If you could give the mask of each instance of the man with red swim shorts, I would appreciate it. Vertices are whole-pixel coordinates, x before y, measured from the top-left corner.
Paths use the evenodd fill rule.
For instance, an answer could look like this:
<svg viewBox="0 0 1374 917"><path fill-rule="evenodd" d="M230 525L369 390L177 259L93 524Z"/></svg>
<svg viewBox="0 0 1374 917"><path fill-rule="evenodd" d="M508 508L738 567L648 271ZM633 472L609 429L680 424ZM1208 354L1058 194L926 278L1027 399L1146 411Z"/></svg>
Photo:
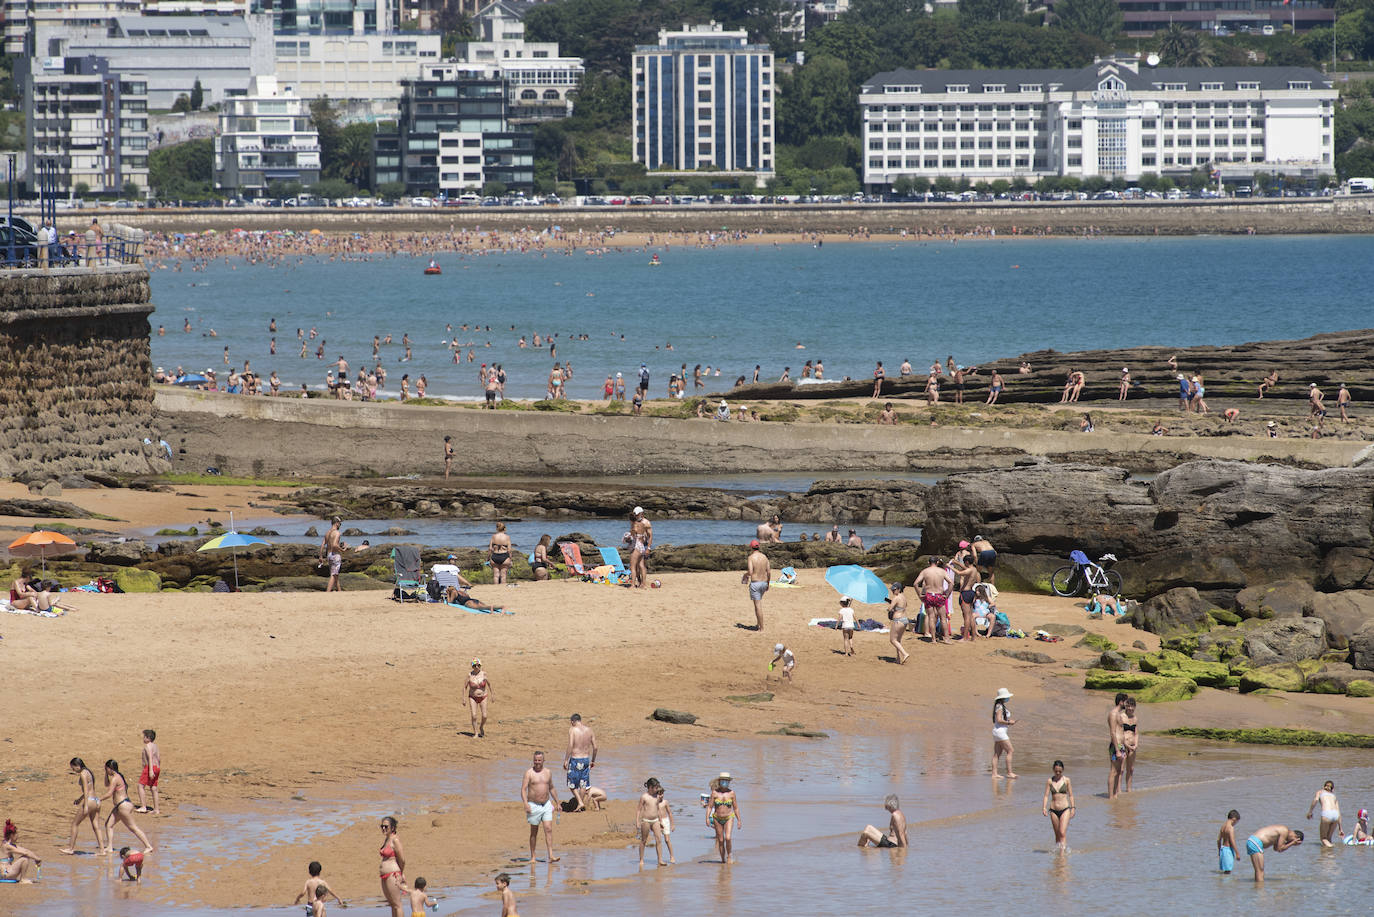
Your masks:
<svg viewBox="0 0 1374 917"><path fill-rule="evenodd" d="M942 642L951 644L948 615L948 603L950 584L945 575L943 558L932 556L929 560L929 564L917 577L913 585L923 604L925 616L923 633L926 638L933 641L935 636L935 619L937 615L941 617L943 629Z"/></svg>

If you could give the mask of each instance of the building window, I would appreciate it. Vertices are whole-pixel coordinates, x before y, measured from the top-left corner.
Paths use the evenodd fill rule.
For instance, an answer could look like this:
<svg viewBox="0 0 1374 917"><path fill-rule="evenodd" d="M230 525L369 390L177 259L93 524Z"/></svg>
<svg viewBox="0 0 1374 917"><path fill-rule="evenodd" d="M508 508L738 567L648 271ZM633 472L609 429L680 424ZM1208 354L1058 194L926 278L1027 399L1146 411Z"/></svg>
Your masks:
<svg viewBox="0 0 1374 917"><path fill-rule="evenodd" d="M1027 156L1020 156L1015 158L1015 164L1017 168L1028 168L1030 164L1030 158Z"/></svg>
<svg viewBox="0 0 1374 917"><path fill-rule="evenodd" d="M974 167L975 157L960 157L960 167L966 169L970 169Z"/></svg>
<svg viewBox="0 0 1374 917"><path fill-rule="evenodd" d="M952 157L944 157L942 161L942 168L949 169L957 168L957 160Z"/></svg>
<svg viewBox="0 0 1374 917"><path fill-rule="evenodd" d="M980 138L978 142L978 149L983 150L988 150L992 149L992 138Z"/></svg>
<svg viewBox="0 0 1374 917"><path fill-rule="evenodd" d="M923 165L924 169L937 169L939 166L939 162L938 158L932 157L924 158Z"/></svg>
<svg viewBox="0 0 1374 917"><path fill-rule="evenodd" d="M1237 82L1237 90L1242 91L1255 91L1259 89L1259 82Z"/></svg>
<svg viewBox="0 0 1374 917"><path fill-rule="evenodd" d="M1070 149L1081 149L1082 145L1082 138L1078 136L1075 136L1067 138L1067 147Z"/></svg>
<svg viewBox="0 0 1374 917"><path fill-rule="evenodd" d="M947 93L952 94L966 94L969 88L967 84L950 84L945 87Z"/></svg>
<svg viewBox="0 0 1374 917"><path fill-rule="evenodd" d="M1081 167L1082 163L1081 156L1076 155L1068 157L1068 167Z"/></svg>
<svg viewBox="0 0 1374 917"><path fill-rule="evenodd" d="M1311 90L1311 85L1310 81L1288 81L1288 89L1296 91L1299 90Z"/></svg>
<svg viewBox="0 0 1374 917"><path fill-rule="evenodd" d="M992 168L993 162L993 157L980 157L978 160L978 167L984 169Z"/></svg>
<svg viewBox="0 0 1374 917"><path fill-rule="evenodd" d="M1141 159L1142 166L1154 166L1157 158L1153 155L1143 155Z"/></svg>
<svg viewBox="0 0 1374 917"><path fill-rule="evenodd" d="M983 93L1004 93L1006 89L1005 84L983 84Z"/></svg>
<svg viewBox="0 0 1374 917"><path fill-rule="evenodd" d="M1019 92L1034 93L1042 92L1043 90L1042 84L1034 83L1023 83L1019 85Z"/></svg>
<svg viewBox="0 0 1374 917"><path fill-rule="evenodd" d="M1219 82L1205 82L1201 84L1201 90L1205 92L1219 92L1223 90L1223 84Z"/></svg>

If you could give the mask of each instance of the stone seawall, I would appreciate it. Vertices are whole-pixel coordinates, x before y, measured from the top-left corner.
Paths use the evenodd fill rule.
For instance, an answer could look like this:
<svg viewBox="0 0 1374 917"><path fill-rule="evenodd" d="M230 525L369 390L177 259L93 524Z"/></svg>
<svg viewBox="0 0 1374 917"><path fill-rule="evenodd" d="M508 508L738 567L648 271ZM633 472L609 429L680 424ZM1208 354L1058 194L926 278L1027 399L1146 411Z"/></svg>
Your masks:
<svg viewBox="0 0 1374 917"><path fill-rule="evenodd" d="M227 395L156 386L161 427L177 452L175 470L198 471L213 465L226 474L252 476L441 475L443 435L452 435L459 457L454 470L464 475L615 476L640 474L856 471L935 471L1009 466L1026 456L1100 462L1105 443L1072 432L982 427L816 423L723 423L707 420L504 411ZM1258 437L1165 437L1125 433L1113 436L1106 455L1124 467L1155 470L1200 456L1328 467L1348 465L1369 444L1352 440L1262 439Z"/></svg>
<svg viewBox="0 0 1374 917"><path fill-rule="evenodd" d="M567 231L598 231L610 227L629 232L718 232L722 230L787 234L815 232L830 233L962 232L991 227L1000 235L1048 232L1055 235L1077 235L1089 231L1115 235L1374 233L1374 201L1364 196L1308 199L1199 201L1065 202L953 204L655 206L503 208L473 207L446 208L268 209L114 211L125 221L148 232L175 232L289 229L299 232L317 228L327 232L428 232L477 229L540 230L557 224Z"/></svg>
<svg viewBox="0 0 1374 917"><path fill-rule="evenodd" d="M167 467L142 440L158 438L152 392L148 317L152 311L147 270L141 266L111 266L95 269L9 270L0 272L0 475L23 480L44 480L87 471L145 473Z"/></svg>

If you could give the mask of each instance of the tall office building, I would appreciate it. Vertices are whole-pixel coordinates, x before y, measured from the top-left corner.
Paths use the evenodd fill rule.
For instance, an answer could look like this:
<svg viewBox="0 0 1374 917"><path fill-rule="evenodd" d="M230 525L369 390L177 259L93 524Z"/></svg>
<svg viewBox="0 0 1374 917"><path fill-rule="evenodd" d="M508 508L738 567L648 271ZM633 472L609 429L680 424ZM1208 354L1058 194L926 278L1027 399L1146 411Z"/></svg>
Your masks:
<svg viewBox="0 0 1374 917"><path fill-rule="evenodd" d="M768 175L774 171L775 84L772 52L767 45L749 44L746 31L727 31L713 21L707 25L685 25L681 31L661 30L657 46L638 46L633 56L633 130L634 158L651 170L689 170L750 171Z"/></svg>

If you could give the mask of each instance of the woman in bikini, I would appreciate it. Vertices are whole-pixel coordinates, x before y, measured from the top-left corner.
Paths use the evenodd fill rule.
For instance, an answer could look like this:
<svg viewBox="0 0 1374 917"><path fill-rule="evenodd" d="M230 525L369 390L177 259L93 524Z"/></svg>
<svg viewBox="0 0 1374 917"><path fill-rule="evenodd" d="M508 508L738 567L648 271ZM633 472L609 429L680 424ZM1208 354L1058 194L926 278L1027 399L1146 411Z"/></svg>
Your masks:
<svg viewBox="0 0 1374 917"><path fill-rule="evenodd" d="M892 582L890 586L889 610L890 630L889 640L895 651L898 664L903 664L911 654L905 650L902 644L902 638L910 623L907 613L907 605L903 584L899 582Z"/></svg>
<svg viewBox="0 0 1374 917"><path fill-rule="evenodd" d="M80 757L73 757L69 765L71 773L78 775L80 794L74 802L76 810L71 827L69 845L59 850L65 854L74 854L78 831L83 821L89 821L98 843L98 852L104 853L107 848L98 821L100 803L96 793L93 775Z"/></svg>
<svg viewBox="0 0 1374 917"><path fill-rule="evenodd" d="M134 806L128 795L126 781L118 769L118 764L113 758L104 763L104 778L107 789L105 794L100 797L100 801L110 798L113 807L106 820L105 830L107 850L114 848L113 839L113 831L116 823L123 823L143 844L143 854L151 853L154 848L144 832L137 826L132 817Z"/></svg>
<svg viewBox="0 0 1374 917"><path fill-rule="evenodd" d="M1132 788L1133 769L1136 758L1138 742L1138 722L1136 716L1136 700L1132 697L1127 700L1123 707L1121 722L1123 741L1125 748L1125 753L1122 771L1122 792L1130 792Z"/></svg>
<svg viewBox="0 0 1374 917"><path fill-rule="evenodd" d="M15 609L37 611L49 611L53 604L50 592L35 589L32 585L33 575L31 570L25 569L20 577L12 582L9 598L10 603Z"/></svg>
<svg viewBox="0 0 1374 917"><path fill-rule="evenodd" d="M0 851L10 862L0 864L0 881L21 884L32 884L32 880L25 877L29 866L41 867L41 860L31 851L17 844L17 826L7 818L3 830L3 842L0 846Z"/></svg>
<svg viewBox="0 0 1374 917"><path fill-rule="evenodd" d="M550 578L548 567L548 552L551 545L551 536L543 534L533 552L533 559L531 566L535 581L544 581Z"/></svg>
<svg viewBox="0 0 1374 917"><path fill-rule="evenodd" d="M403 901L407 898L402 890L404 879L404 858L401 843L397 832L398 822L394 817L388 816L382 819L380 825L384 838L379 854L381 858L380 869L380 879L384 897L391 911L392 917L403 917Z"/></svg>
<svg viewBox="0 0 1374 917"><path fill-rule="evenodd" d="M491 537L489 544L489 558L493 572L493 583L498 585L506 583L506 575L512 564L510 553L512 547L510 538L506 533L506 524L499 521L496 525L496 531Z"/></svg>
<svg viewBox="0 0 1374 917"><path fill-rule="evenodd" d="M491 692L490 681L483 670L481 659L472 659L471 671L466 681L466 685L472 725L472 736L477 737L485 737L484 729L487 718L487 705Z"/></svg>
<svg viewBox="0 0 1374 917"><path fill-rule="evenodd" d="M1053 762L1053 776L1048 779L1042 802L1042 814L1050 818L1057 846L1060 851L1067 850L1067 831L1068 825L1076 810L1071 783L1068 777L1064 775L1064 764L1060 759Z"/></svg>
<svg viewBox="0 0 1374 917"><path fill-rule="evenodd" d="M721 858L720 863L732 862L732 835L735 822L739 821L740 813L738 802L734 792L730 787L731 775L727 772L722 772L710 785L710 793L702 805L710 810L709 819L714 829L716 837L716 846Z"/></svg>

